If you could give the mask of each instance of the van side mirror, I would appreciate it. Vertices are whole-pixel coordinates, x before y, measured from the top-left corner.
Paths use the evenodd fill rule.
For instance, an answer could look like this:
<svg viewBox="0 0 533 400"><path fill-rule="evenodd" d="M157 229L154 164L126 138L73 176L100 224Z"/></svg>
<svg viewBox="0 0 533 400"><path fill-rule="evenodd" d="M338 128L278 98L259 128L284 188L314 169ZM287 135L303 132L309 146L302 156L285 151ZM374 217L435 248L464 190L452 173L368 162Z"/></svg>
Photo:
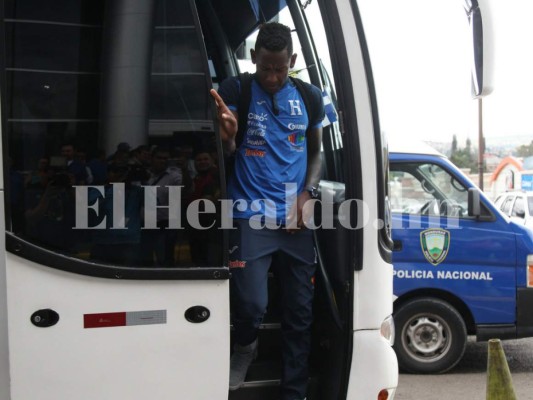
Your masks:
<svg viewBox="0 0 533 400"><path fill-rule="evenodd" d="M472 187L468 189L468 216L475 217L479 217L481 214L481 209L480 192L478 188Z"/></svg>

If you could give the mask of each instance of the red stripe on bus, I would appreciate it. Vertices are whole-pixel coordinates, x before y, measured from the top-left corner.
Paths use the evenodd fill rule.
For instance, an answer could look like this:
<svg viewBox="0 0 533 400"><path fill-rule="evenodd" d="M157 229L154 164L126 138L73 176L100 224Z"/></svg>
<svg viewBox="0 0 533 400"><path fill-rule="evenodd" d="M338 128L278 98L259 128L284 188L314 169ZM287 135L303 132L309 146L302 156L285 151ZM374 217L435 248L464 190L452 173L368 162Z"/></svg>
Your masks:
<svg viewBox="0 0 533 400"><path fill-rule="evenodd" d="M126 326L126 312L116 312L114 313L85 314L84 315L84 328L96 328L107 327Z"/></svg>

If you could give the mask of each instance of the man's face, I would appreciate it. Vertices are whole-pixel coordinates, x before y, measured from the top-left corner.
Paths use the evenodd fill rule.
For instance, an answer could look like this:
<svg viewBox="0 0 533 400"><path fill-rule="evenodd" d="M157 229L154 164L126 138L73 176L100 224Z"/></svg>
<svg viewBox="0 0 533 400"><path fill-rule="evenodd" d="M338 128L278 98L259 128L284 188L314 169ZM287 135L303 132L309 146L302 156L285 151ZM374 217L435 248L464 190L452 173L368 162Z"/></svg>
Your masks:
<svg viewBox="0 0 533 400"><path fill-rule="evenodd" d="M38 163L38 169L41 171L45 171L48 169L49 165L49 160L46 158L41 158Z"/></svg>
<svg viewBox="0 0 533 400"><path fill-rule="evenodd" d="M261 48L257 51L251 49L252 62L256 65L256 76L260 84L265 91L271 94L277 93L286 82L290 68L293 68L296 60L296 54L289 55L287 49L275 52Z"/></svg>
<svg viewBox="0 0 533 400"><path fill-rule="evenodd" d="M163 152L157 152L153 155L152 160L152 169L157 173L162 172L167 168L168 164L169 157L169 153Z"/></svg>
<svg viewBox="0 0 533 400"><path fill-rule="evenodd" d="M150 151L142 149L141 149L138 154L138 157L140 161L144 164L149 164L151 160L151 155Z"/></svg>
<svg viewBox="0 0 533 400"><path fill-rule="evenodd" d="M67 159L68 160L72 160L74 157L74 150L73 146L69 145L63 145L61 149L61 155Z"/></svg>
<svg viewBox="0 0 533 400"><path fill-rule="evenodd" d="M198 172L202 172L207 171L212 167L213 163L211 156L209 153L205 152L206 153L199 153L195 158L195 168L196 168Z"/></svg>

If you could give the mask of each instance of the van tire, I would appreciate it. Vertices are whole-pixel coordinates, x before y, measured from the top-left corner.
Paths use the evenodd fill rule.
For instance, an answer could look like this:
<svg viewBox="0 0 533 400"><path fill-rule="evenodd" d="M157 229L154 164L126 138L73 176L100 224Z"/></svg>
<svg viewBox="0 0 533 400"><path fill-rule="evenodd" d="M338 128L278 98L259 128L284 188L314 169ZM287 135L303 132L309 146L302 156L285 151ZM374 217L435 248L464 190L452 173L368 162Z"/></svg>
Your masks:
<svg viewBox="0 0 533 400"><path fill-rule="evenodd" d="M396 333L394 347L401 371L420 374L432 374L443 373L454 367L461 359L466 348L467 336L466 326L460 314L449 303L433 298L420 298L409 301L401 306L394 314L395 329Z"/></svg>

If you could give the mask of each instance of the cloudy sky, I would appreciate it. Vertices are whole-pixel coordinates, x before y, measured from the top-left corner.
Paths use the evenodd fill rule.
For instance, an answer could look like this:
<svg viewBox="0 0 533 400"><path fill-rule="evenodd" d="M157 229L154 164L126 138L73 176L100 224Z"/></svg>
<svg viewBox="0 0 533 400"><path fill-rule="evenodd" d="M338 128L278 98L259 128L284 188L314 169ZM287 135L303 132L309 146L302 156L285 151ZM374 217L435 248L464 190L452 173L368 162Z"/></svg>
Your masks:
<svg viewBox="0 0 533 400"><path fill-rule="evenodd" d="M471 99L469 30L462 0L359 0L372 59L378 97L382 127L388 135L449 142L454 134L463 141L468 137L477 143L478 129L478 101ZM486 139L518 135L529 135L533 141L533 52L531 42L533 38L533 24L527 21L533 14L533 0L489 0L491 10L494 37L493 92L483 99L483 126Z"/></svg>

